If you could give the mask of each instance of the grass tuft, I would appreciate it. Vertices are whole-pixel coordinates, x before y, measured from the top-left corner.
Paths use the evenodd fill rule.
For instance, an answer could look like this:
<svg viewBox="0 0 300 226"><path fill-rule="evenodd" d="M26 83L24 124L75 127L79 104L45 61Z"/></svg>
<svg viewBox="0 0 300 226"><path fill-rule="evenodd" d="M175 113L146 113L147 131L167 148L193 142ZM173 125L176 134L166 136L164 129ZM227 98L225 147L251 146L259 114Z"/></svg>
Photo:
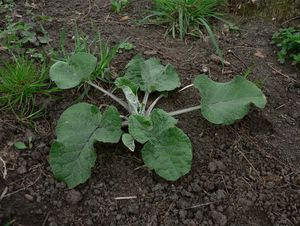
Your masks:
<svg viewBox="0 0 300 226"><path fill-rule="evenodd" d="M199 37L203 36L201 29L204 28L207 32L211 39L213 45L216 49L218 54L221 54L218 44L217 40L212 30L209 20L214 19L227 22L222 18L224 14L217 11L217 7L225 5L226 0L153 0L153 8L148 16L143 19L143 21L152 24L163 25L167 25L168 27L166 34L172 34L173 38L178 37L183 40L186 35L191 35Z"/></svg>
<svg viewBox="0 0 300 226"><path fill-rule="evenodd" d="M48 74L47 68L43 66L39 69L33 61L28 59L24 57L20 57L16 58L14 62L9 62L4 64L4 66L0 68L0 109L8 109L13 111L17 115L21 117L26 117L30 115L34 115L36 111L35 112L36 94L48 94L53 90L49 89ZM40 112L40 109L36 110Z"/></svg>

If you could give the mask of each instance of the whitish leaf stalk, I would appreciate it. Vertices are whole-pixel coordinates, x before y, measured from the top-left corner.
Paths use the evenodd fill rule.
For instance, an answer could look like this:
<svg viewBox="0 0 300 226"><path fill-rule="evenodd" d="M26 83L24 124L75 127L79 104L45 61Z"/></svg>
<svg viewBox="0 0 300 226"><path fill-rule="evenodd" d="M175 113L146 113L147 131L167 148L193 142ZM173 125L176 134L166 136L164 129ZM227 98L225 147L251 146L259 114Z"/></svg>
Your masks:
<svg viewBox="0 0 300 226"><path fill-rule="evenodd" d="M143 107L142 111L144 114L147 104L150 93L146 91L144 97L142 104L143 102L143 106L142 109Z"/></svg>
<svg viewBox="0 0 300 226"><path fill-rule="evenodd" d="M186 113L194 111L201 109L201 106L199 105L197 106L196 106L188 108L177 110L178 111L169 112L169 115L172 116L180 115Z"/></svg>
<svg viewBox="0 0 300 226"><path fill-rule="evenodd" d="M113 94L109 92L103 88L97 85L90 81L87 81L87 83L95 88L108 96L117 102L129 112L129 108L127 104L125 103L127 102L125 102Z"/></svg>
<svg viewBox="0 0 300 226"><path fill-rule="evenodd" d="M164 95L161 95L155 99L152 104L151 104L146 112L146 116L150 115L150 114L160 99L164 97Z"/></svg>
<svg viewBox="0 0 300 226"><path fill-rule="evenodd" d="M188 85L179 90L178 92L181 92L192 87L194 87L194 84L189 84L191 85Z"/></svg>

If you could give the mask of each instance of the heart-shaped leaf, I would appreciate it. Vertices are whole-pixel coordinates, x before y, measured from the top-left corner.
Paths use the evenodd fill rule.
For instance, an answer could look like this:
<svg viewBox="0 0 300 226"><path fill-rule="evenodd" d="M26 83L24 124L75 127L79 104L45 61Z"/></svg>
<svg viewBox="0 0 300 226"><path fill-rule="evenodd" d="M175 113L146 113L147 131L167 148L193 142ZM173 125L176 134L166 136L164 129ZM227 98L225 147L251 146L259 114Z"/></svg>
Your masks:
<svg viewBox="0 0 300 226"><path fill-rule="evenodd" d="M64 89L74 88L75 87L85 80L88 80L93 72L97 64L97 58L92 55L88 53L80 52L82 53L76 53L69 58L67 62L59 61L52 65L50 69L50 77L52 81L54 81L59 88Z"/></svg>
<svg viewBox="0 0 300 226"><path fill-rule="evenodd" d="M179 77L175 70L173 66L169 64L164 66L160 63L159 59L153 58L147 59L149 60L145 60L139 55L130 61L126 67L126 72L124 76L117 79L115 84L120 88L120 86L125 85L129 86L133 92L137 92L136 91L137 86L141 90L150 93L156 91L160 92L173 90L181 85Z"/></svg>
<svg viewBox="0 0 300 226"><path fill-rule="evenodd" d="M146 165L150 168L154 170L157 174L165 179L170 181L174 181L178 179L189 172L191 168L192 158L192 146L190 141L187 135L181 130L178 128L174 127L168 129L161 133L157 139L150 141L146 143L142 150L142 157Z"/></svg>
<svg viewBox="0 0 300 226"><path fill-rule="evenodd" d="M196 78L195 82L195 86L199 89L201 97L201 111L203 116L209 121L216 124L223 124L228 125L233 123L237 120L241 119L248 113L251 103L260 108L264 108L267 102L266 98L262 91L253 83L241 76L236 76L232 81L223 83L215 82L210 79L205 75L201 75Z"/></svg>
<svg viewBox="0 0 300 226"><path fill-rule="evenodd" d="M175 127L177 120L169 115L168 113L160 109L154 109L148 118L141 115L133 115L129 117L128 125L128 129L131 136L140 143L145 144L142 150L142 157L145 163L149 168L154 169L156 173L167 180L173 181L184 175L190 171L192 158L192 152L191 143L188 137L183 132L183 131Z"/></svg>
<svg viewBox="0 0 300 226"><path fill-rule="evenodd" d="M134 139L143 144L148 141L152 139L156 139L163 131L167 129L175 126L177 122L177 120L169 115L168 113L160 109L154 109L150 115L151 116L147 117L140 115L132 115L129 117L128 126L129 133L134 137Z"/></svg>
<svg viewBox="0 0 300 226"><path fill-rule="evenodd" d="M50 165L54 174L57 179L66 183L68 187L72 188L86 181L90 176L92 167L95 165L96 155L93 145L96 141L110 143L117 143L122 135L121 126L121 121L119 113L115 107L108 107L102 115L97 107L93 105L85 103L79 103L68 108L61 116L58 122L57 129L57 139L50 151Z"/></svg>

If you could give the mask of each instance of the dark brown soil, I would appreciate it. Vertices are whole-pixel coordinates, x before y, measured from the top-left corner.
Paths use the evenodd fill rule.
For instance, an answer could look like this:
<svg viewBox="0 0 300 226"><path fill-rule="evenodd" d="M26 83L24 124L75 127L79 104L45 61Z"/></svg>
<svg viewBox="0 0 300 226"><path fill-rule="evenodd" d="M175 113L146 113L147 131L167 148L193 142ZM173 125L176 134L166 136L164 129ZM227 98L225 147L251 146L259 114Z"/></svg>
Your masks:
<svg viewBox="0 0 300 226"><path fill-rule="evenodd" d="M0 121L0 156L5 160L8 173L4 180L0 174L0 225L7 221L13 220L15 225L37 226L46 225L122 225L126 226L155 225L261 225L300 225L300 69L293 66L278 64L276 56L276 48L269 43L272 35L280 25L259 20L235 18L241 29L240 33L228 33L220 27L220 43L226 58L231 64L223 69L209 58L214 50L207 41L188 39L184 42L163 36L164 28L152 26L135 26L136 19L140 19L150 1L134 0L125 12L130 20L120 21L122 16L111 13L109 0L77 0L72 1L54 0L37 2L35 12L39 14L43 13L55 19L46 27L55 43L57 43L60 29L65 25L70 29L76 20L78 27L91 34L92 27L99 28L103 36L112 43L129 38L137 47L134 52L119 54L113 65L117 71L122 70L123 66L135 53L140 52L148 57L153 56L161 58L163 62L173 63L181 75L183 85L190 84L196 75L208 67L211 78L224 82L253 64L254 69L250 79L261 83L264 91L268 98L268 105L263 111L253 110L246 118L231 126L214 126L202 118L199 112L190 113L179 117L179 125L189 136L193 143L193 165L190 173L175 183L166 182L144 167L139 154L132 154L121 145L97 145L99 156L91 178L87 183L70 190L54 179L47 161L49 149L54 138L54 130L59 115L78 98L79 94L76 90L64 92L45 101L49 102L45 117L36 121L33 127L18 123L12 115L2 113ZM196 90L190 89L178 94L171 94L167 100L161 101L160 107L167 110L173 110L198 104L199 99ZM16 151L12 144L17 140L25 140L30 134L34 136L33 149L26 151ZM99 104L110 104L109 100L96 93L91 93L87 101ZM136 196L135 198L120 201L114 198ZM20 14L27 9L20 3Z"/></svg>

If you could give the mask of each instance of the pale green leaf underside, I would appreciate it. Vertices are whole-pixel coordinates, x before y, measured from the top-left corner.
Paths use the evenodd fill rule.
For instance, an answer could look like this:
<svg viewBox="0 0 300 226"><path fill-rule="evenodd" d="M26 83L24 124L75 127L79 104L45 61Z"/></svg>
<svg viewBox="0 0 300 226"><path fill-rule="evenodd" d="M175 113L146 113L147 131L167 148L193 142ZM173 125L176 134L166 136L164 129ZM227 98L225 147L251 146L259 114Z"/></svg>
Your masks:
<svg viewBox="0 0 300 226"><path fill-rule="evenodd" d="M174 181L178 179L189 172L191 168L192 156L192 146L190 141L187 135L183 133L183 131L176 127L168 129L161 133L158 139L147 142L144 146L142 150L142 157L146 165L150 168L154 170L157 174L165 179L170 181Z"/></svg>
<svg viewBox="0 0 300 226"><path fill-rule="evenodd" d="M50 69L50 76L51 80L55 82L58 87L62 89L67 89L72 88L78 85L85 80L88 80L93 72L97 64L97 58L92 55L88 53L76 53L69 58L68 62L59 61L54 64Z"/></svg>
<svg viewBox="0 0 300 226"><path fill-rule="evenodd" d="M160 92L173 90L178 87L180 87L180 79L173 66L169 64L165 66L162 65L159 60L155 58L151 58L145 61L141 56L137 56L131 60L128 64L126 68L127 69L125 75L117 80L116 83L118 86L126 84L135 92L137 86L140 90L151 93L156 91Z"/></svg>
<svg viewBox="0 0 300 226"><path fill-rule="evenodd" d="M97 141L112 143L117 143L122 135L121 126L121 121L119 113L115 107L108 107L106 111L102 115L97 107L93 105L85 103L79 103L68 108L61 116L58 122L57 129L57 139L50 151L50 165L54 174L57 179L66 183L71 188L76 186L81 183L85 182L90 176L92 167L95 165L96 155L93 145Z"/></svg>
<svg viewBox="0 0 300 226"><path fill-rule="evenodd" d="M175 126L177 122L177 120L169 115L168 113L160 109L154 109L150 115L151 116L147 117L139 115L132 115L129 117L128 128L129 132L134 138L134 139L143 144L149 140L154 139L156 139L163 131L167 129Z"/></svg>
<svg viewBox="0 0 300 226"><path fill-rule="evenodd" d="M122 141L125 146L130 150L133 152L134 152L135 148L135 143L134 139L130 134L126 133L125 132L122 136Z"/></svg>
<svg viewBox="0 0 300 226"><path fill-rule="evenodd" d="M253 83L241 76L236 76L232 81L224 83L215 82L210 79L205 75L201 75L196 78L195 83L195 87L199 89L201 97L201 111L203 116L209 121L216 124L223 124L228 125L233 123L237 120L242 119L249 111L251 103L260 108L264 108L267 102L266 98L262 91Z"/></svg>

